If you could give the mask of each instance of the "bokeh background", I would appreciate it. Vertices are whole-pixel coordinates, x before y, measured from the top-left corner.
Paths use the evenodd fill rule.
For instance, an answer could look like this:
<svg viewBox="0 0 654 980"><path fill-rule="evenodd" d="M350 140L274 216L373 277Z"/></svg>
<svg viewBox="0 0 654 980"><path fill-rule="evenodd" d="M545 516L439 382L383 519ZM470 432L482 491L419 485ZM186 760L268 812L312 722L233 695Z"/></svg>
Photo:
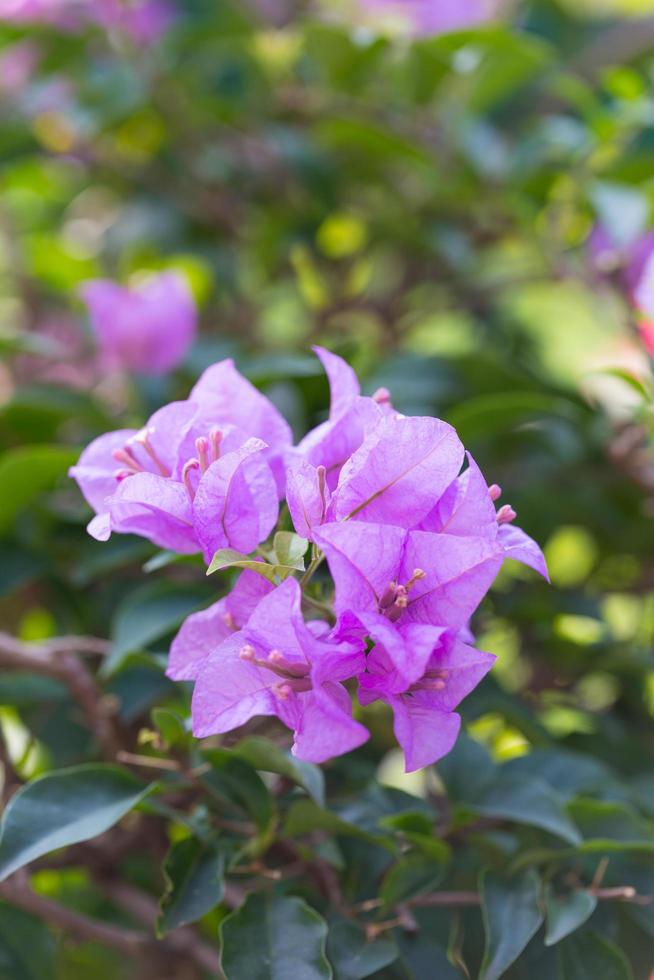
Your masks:
<svg viewBox="0 0 654 980"><path fill-rule="evenodd" d="M3 629L27 644L70 633L112 638L117 667L103 683L146 753L157 751L151 709L175 705L182 695L163 676L164 653L183 615L215 598L217 584L191 563L166 564L145 541L118 536L101 545L84 533L90 513L65 472L91 437L112 428L141 423L154 408L186 393L203 367L227 355L284 410L298 436L326 415L327 385L309 346L319 342L350 360L370 392L383 385L407 414L434 414L453 423L491 481L501 484L524 529L545 547L553 585L515 567L505 569L474 624L480 647L498 653L498 666L463 707L469 738L449 761L453 800L467 802L479 745L507 772L536 773L563 795L585 835L606 843L574 858L565 873L590 882L602 857L610 857L605 882L654 893L654 609L652 424L654 325L654 121L654 4L645 0L538 0L491 5L422 3L181 0L133 14L89 12L83 6L0 0L0 536L0 621ZM164 376L107 366L79 289L88 279L109 278L128 287L167 269L185 276L199 313L199 334L177 368ZM42 676L6 670L0 674L0 712L6 783L94 758L91 737L60 684ZM522 958L507 977L647 979L654 968L654 905L628 904L599 908L583 933L584 955ZM0 976L108 980L151 975L98 943L71 943L4 903L0 907ZM358 800L368 779L424 800L434 774L405 777L382 712L371 744L330 770L333 790ZM82 859L74 867L38 870L32 881L38 892L111 922L128 913L109 904ZM545 845L515 807L512 825L467 839L459 851L458 875L484 861L502 864ZM453 976L476 976L483 949L480 924L472 924L449 961ZM143 854L126 862L124 876L155 896L161 883L153 857ZM367 976L427 978L429 946ZM12 938L21 932L43 961L20 955ZM347 851L353 879L372 859ZM219 910L200 927L214 936Z"/></svg>

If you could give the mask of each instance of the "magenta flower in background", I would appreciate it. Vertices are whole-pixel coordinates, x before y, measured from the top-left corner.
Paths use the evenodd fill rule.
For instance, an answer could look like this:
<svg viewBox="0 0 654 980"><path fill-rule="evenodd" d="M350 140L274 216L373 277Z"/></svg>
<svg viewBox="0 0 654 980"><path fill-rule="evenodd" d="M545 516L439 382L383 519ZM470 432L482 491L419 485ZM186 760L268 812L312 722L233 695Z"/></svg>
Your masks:
<svg viewBox="0 0 654 980"><path fill-rule="evenodd" d="M278 488L271 467L279 468L279 458L291 440L290 429L271 403L237 372L230 359L208 368L186 401L172 403L156 412L142 430L121 430L104 435L93 441L70 472L96 515L89 525L89 532L99 540L106 540L112 532L140 534L159 546L185 553L202 552L208 563L217 549L231 547L249 553L270 534L278 515ZM270 441L259 439L259 433L266 433Z"/></svg>
<svg viewBox="0 0 654 980"><path fill-rule="evenodd" d="M304 761L318 763L356 748L369 738L367 729L352 718L350 697L341 682L356 675L364 668L365 660L362 646L336 642L315 635L304 622L301 610L301 589L296 579L289 579L262 599L243 628L218 645L203 663L197 676L192 705L193 731L197 738L225 732L242 725L254 716L273 715L294 731L293 754Z"/></svg>
<svg viewBox="0 0 654 980"><path fill-rule="evenodd" d="M21 41L10 45L0 50L0 94L12 94L20 92L30 81L40 60L40 53L38 47L30 41Z"/></svg>
<svg viewBox="0 0 654 980"><path fill-rule="evenodd" d="M615 240L608 229L604 225L596 224L588 239L588 246L592 262L599 273L603 275L616 274L631 299L643 277L648 261L654 253L654 229L639 236L628 244L621 244Z"/></svg>
<svg viewBox="0 0 654 980"><path fill-rule="evenodd" d="M184 358L195 337L197 325L197 311L186 280L177 272L165 272L147 278L133 287L124 287L107 280L94 280L83 284L80 294L88 309L91 325L97 341L104 368L153 375L165 374L179 365Z"/></svg>
<svg viewBox="0 0 654 980"><path fill-rule="evenodd" d="M61 30L76 32L93 23L106 29L120 30L138 43L150 43L167 30L174 18L173 10L165 0L2 0L0 7L0 20L23 24L49 24Z"/></svg>
<svg viewBox="0 0 654 980"><path fill-rule="evenodd" d="M395 17L406 24L414 36L428 36L471 27L489 20L496 16L500 5L498 0L360 0L363 9L373 14Z"/></svg>

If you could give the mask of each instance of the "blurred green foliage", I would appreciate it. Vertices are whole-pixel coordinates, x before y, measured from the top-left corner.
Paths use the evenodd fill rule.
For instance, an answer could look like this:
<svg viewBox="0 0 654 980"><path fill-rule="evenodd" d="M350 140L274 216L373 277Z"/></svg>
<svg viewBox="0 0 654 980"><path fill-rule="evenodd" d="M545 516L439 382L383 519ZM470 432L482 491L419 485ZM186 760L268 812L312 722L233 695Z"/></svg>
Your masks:
<svg viewBox="0 0 654 980"><path fill-rule="evenodd" d="M449 977L648 980L654 960L654 741L654 631L652 379L626 295L591 263L587 241L599 220L623 243L651 227L654 207L654 44L651 22L588 19L575 3L540 0L516 6L514 22L409 42L359 31L304 4L273 24L238 2L184 0L177 24L159 44L140 51L114 36L0 28L0 53L27 39L38 51L39 67L18 91L0 90L0 486L0 614L5 631L33 645L69 634L111 638L110 656L84 660L127 737L116 773L60 671L2 669L0 695L5 798L33 777L11 816L40 857L28 870L34 894L95 922L122 929L154 929L153 901L164 896L157 931L169 939L116 947L22 903L9 881L0 887L0 977L71 980L216 976L216 969L171 936L219 950L228 980L274 977L400 980ZM363 374L367 391L385 384L404 413L434 413L450 421L548 556L552 587L516 567L505 569L474 624L480 646L498 654L498 666L463 707L468 734L435 770L404 777L385 710L366 708L374 739L355 754L319 770L288 758L283 733L272 725L256 726L244 741L206 750L187 735L188 691L164 678L165 653L180 621L228 586L230 571L206 578L194 561L170 562L142 540L119 537L101 545L84 534L89 512L64 473L81 446L99 432L139 422L164 401L184 395L202 367L227 353L281 407L299 434L324 416L328 388L307 349L316 340L340 352ZM118 278L168 266L186 272L203 315L201 337L178 374L163 380L100 377L76 289L89 276ZM420 896L435 892L479 894L483 915L475 904L421 906ZM42 817L52 800L69 800L63 838ZM277 971L255 973L250 954L264 934ZM627 887L645 898L634 902L610 891ZM288 943L301 952L302 963L287 964Z"/></svg>

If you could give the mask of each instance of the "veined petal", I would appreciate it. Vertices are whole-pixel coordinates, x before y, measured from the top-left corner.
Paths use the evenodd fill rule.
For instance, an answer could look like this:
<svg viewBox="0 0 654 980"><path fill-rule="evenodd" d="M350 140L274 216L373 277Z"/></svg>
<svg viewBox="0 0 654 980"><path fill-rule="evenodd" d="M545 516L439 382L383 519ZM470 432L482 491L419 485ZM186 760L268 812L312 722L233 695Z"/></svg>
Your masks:
<svg viewBox="0 0 654 980"><path fill-rule="evenodd" d="M111 519L112 530L122 533L135 533L147 538L160 547L167 548L185 554L191 554L200 550L193 529L190 501L183 485L164 477L150 473L142 472L128 477L122 481L108 502Z"/></svg>
<svg viewBox="0 0 654 980"><path fill-rule="evenodd" d="M233 634L234 630L228 625L227 602L224 597L206 609L190 615L182 625L171 645L166 675L170 678L178 681L195 679L204 662L221 642Z"/></svg>
<svg viewBox="0 0 654 980"><path fill-rule="evenodd" d="M464 449L454 429L446 423L429 417L409 417L387 416L343 467L333 499L332 513L335 520L356 518L363 521L393 524L408 528L415 527L432 509L435 501L460 472Z"/></svg>
<svg viewBox="0 0 654 980"><path fill-rule="evenodd" d="M69 469L69 476L76 480L81 491L88 503L99 514L106 510L105 499L114 493L118 485L115 474L120 467L112 455L114 450L122 448L128 440L136 434L136 429L122 429L103 434L94 440L85 448L76 464Z"/></svg>
<svg viewBox="0 0 654 980"><path fill-rule="evenodd" d="M365 672L360 675L359 681L363 689L370 692L376 692L382 696L403 692L422 677L435 651L452 645L453 639L451 631L445 628L419 623L412 623L399 627L379 614L361 614L361 621L366 624L367 633L377 644L367 657Z"/></svg>
<svg viewBox="0 0 654 980"><path fill-rule="evenodd" d="M406 580L417 567L425 571L425 577L415 583L411 591L403 620L441 624L456 629L464 627L492 584L501 566L503 554L496 542L489 542L486 538L466 537L412 530L408 536L399 580Z"/></svg>
<svg viewBox="0 0 654 980"><path fill-rule="evenodd" d="M392 581L397 579L407 533L399 527L354 521L350 522L326 524L314 532L314 540L325 553L336 588L335 608L338 615L350 608L360 611L376 611L379 600Z"/></svg>
<svg viewBox="0 0 654 980"><path fill-rule="evenodd" d="M332 491L336 487L342 467L359 448L368 435L374 431L384 418L384 414L379 405L370 398L358 397L342 415L321 424L308 433L300 442L295 452L315 466L324 465L327 472L327 484Z"/></svg>
<svg viewBox="0 0 654 980"><path fill-rule="evenodd" d="M504 551L504 556L522 563L532 568L549 582L549 576L545 558L538 544L523 531L512 524L504 524L499 527L499 541Z"/></svg>
<svg viewBox="0 0 654 980"><path fill-rule="evenodd" d="M421 523L419 529L436 532L443 532L453 535L487 537L495 539L498 529L495 508L489 492L489 488L479 468L471 455L467 452L468 469L462 474L447 488L434 508L427 515Z"/></svg>
<svg viewBox="0 0 654 980"><path fill-rule="evenodd" d="M355 399L360 395L360 385L355 372L343 359L322 347L315 345L312 349L320 360L329 380L331 396L330 405L330 419L334 419L339 417L350 408Z"/></svg>
<svg viewBox="0 0 654 980"><path fill-rule="evenodd" d="M207 563L220 548L231 547L247 554L267 537L276 522L278 511L277 488L271 471L261 453L265 446L259 439L250 439L237 451L227 454L209 467L200 480L193 504L193 523Z"/></svg>
<svg viewBox="0 0 654 980"><path fill-rule="evenodd" d="M411 695L396 696L389 700L394 713L394 729L395 735L405 754L405 772L412 772L432 764L445 755L453 748L460 730L461 718L457 713L439 711L433 707L430 695L426 691Z"/></svg>
<svg viewBox="0 0 654 980"><path fill-rule="evenodd" d="M300 697L301 708L296 728L292 754L303 761L319 764L329 759L353 750L365 742L369 737L369 731L351 717L351 702L346 690L339 684L330 683L320 691L316 689Z"/></svg>
<svg viewBox="0 0 654 980"><path fill-rule="evenodd" d="M232 590L225 598L226 610L230 615L238 628L243 627L249 619L263 598L274 590L275 586L258 573L245 569L239 576Z"/></svg>
<svg viewBox="0 0 654 980"><path fill-rule="evenodd" d="M292 445L292 434L288 424L271 402L238 372L232 359L226 359L207 368L194 387L189 397L200 405L203 415L212 418L215 424L230 423L244 430L248 435L257 437L272 447L283 447Z"/></svg>
<svg viewBox="0 0 654 980"><path fill-rule="evenodd" d="M286 723L294 722L298 712L297 699L292 697L287 703L274 695L271 689L274 683L279 680L273 673L240 658L239 653L246 641L242 631L234 634L218 646L204 662L197 676L192 703L193 734L199 738L228 731L241 726L254 716L275 715Z"/></svg>
<svg viewBox="0 0 654 980"><path fill-rule="evenodd" d="M287 471L286 484L286 499L296 532L303 538L312 540L314 527L318 527L324 522L331 497L330 492L325 482L321 483L317 469L305 460L295 459Z"/></svg>

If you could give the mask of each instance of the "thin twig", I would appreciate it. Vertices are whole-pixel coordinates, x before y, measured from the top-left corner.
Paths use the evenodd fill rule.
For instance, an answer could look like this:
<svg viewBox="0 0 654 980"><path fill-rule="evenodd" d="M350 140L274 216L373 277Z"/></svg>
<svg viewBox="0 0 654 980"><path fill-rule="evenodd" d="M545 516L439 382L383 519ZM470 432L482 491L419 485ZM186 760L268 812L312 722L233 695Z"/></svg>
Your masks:
<svg viewBox="0 0 654 980"><path fill-rule="evenodd" d="M120 747L120 739L115 717L116 704L113 698L104 696L88 668L72 651L98 652L106 647L105 641L87 637L61 637L39 643L26 643L4 632L0 632L0 667L11 669L26 670L46 675L63 683L82 709L88 725L95 735L104 757L109 760L114 760Z"/></svg>

